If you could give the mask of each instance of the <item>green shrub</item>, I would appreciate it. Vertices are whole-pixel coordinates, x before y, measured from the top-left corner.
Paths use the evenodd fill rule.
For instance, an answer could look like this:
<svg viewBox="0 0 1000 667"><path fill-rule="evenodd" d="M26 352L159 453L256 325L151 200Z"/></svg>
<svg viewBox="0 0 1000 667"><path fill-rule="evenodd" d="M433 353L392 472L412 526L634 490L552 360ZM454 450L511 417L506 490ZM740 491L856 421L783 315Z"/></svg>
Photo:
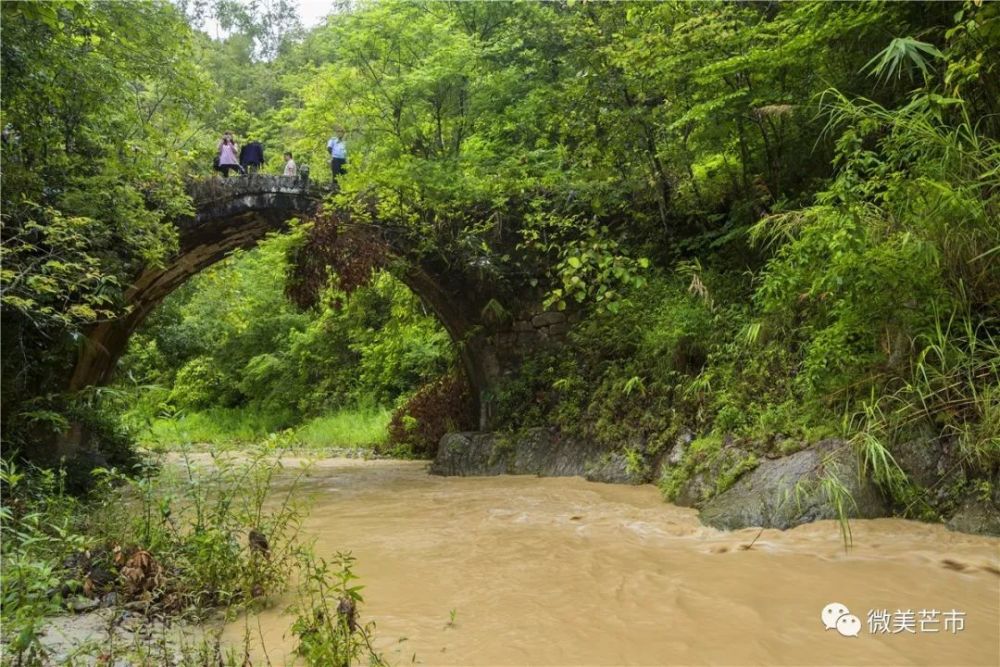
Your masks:
<svg viewBox="0 0 1000 667"><path fill-rule="evenodd" d="M4 623L4 638L8 643L3 652L12 658L16 664L40 664L44 653L37 637L45 617L61 612L65 598L80 590L83 582L75 579L67 580L62 563L68 557L93 545L96 539L83 533L84 513L80 499L67 493L64 474L61 470L22 468L11 458L0 459L0 489L2 496L0 507L0 546L4 570L0 585Z"/></svg>
<svg viewBox="0 0 1000 667"><path fill-rule="evenodd" d="M216 403L220 400L225 389L226 378L218 369L214 360L209 357L198 357L189 361L178 370L174 384L168 400L179 407L195 409L209 407Z"/></svg>
<svg viewBox="0 0 1000 667"><path fill-rule="evenodd" d="M356 560L350 553L336 553L331 564L304 551L299 563L303 583L299 590L299 599L292 609L296 616L291 628L292 633L298 638L297 652L310 667L350 666L364 660L371 667L382 667L387 664L371 645L375 627L374 621L366 624L360 621L359 605L363 603L362 586L357 584L358 576L352 571Z"/></svg>

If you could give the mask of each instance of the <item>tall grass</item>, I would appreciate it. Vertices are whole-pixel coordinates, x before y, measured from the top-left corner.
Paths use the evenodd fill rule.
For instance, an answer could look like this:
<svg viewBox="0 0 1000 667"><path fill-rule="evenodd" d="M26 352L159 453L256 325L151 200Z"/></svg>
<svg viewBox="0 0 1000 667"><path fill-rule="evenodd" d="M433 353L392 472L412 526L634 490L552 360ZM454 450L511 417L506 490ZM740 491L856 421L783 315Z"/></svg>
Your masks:
<svg viewBox="0 0 1000 667"><path fill-rule="evenodd" d="M293 437L295 443L308 447L340 447L361 448L385 443L387 438L387 429L391 416L391 411L384 408L357 408L352 410L342 410L332 414L316 418L306 423L297 429Z"/></svg>
<svg viewBox="0 0 1000 667"><path fill-rule="evenodd" d="M329 448L363 449L382 444L386 441L391 411L382 407L362 406L341 410L297 424L293 414L261 411L251 408L213 408L196 412L188 412L154 419L146 430L138 435L140 443L158 448L168 448L187 443L211 445L215 448L243 446L269 440L279 433L282 444L316 449Z"/></svg>

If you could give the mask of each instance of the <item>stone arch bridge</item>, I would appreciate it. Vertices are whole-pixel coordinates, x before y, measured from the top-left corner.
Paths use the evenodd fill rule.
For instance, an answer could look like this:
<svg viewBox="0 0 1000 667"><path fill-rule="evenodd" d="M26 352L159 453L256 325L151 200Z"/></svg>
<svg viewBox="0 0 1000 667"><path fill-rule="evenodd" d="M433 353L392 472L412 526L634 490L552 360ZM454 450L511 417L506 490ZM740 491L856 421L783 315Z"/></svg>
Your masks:
<svg viewBox="0 0 1000 667"><path fill-rule="evenodd" d="M271 232L286 230L290 219L316 212L328 191L305 179L260 175L225 179L215 178L190 183L188 189L194 204L195 214L174 221L179 235L179 251L163 265L143 269L126 292L128 311L124 317L95 325L82 347L69 385L74 390L109 382L131 335L168 294L194 275L240 248L251 248ZM496 294L490 279L475 280L475 268L422 261L414 251L413 242L375 225L359 225L382 239L392 254L403 261L394 262L394 273L436 314L458 349L476 401L480 430L492 428L495 416L495 396L504 376L516 369L526 351L562 338L568 326L563 312L544 312L531 294L503 297L503 316L496 316Z"/></svg>

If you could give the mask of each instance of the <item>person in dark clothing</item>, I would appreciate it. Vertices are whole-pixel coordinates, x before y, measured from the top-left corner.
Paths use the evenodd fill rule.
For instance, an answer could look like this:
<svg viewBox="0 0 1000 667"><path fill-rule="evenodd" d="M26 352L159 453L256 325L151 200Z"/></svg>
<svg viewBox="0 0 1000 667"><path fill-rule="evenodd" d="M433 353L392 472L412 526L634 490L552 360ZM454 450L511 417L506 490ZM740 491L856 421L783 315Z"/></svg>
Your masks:
<svg viewBox="0 0 1000 667"><path fill-rule="evenodd" d="M240 163L248 173L258 173L264 162L264 156L263 147L258 140L252 140L245 144L240 152Z"/></svg>

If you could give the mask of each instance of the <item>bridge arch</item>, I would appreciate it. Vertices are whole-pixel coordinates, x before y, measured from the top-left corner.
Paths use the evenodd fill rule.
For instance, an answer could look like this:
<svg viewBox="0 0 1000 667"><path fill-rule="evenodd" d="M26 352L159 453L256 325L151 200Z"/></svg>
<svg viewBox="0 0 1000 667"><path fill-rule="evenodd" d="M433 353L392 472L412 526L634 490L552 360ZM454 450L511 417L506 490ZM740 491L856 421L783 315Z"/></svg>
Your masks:
<svg viewBox="0 0 1000 667"><path fill-rule="evenodd" d="M217 178L188 184L195 208L194 214L174 221L179 235L179 251L162 266L146 267L126 291L127 313L121 318L94 325L82 347L70 382L70 390L109 383L132 334L163 299L192 276L229 255L233 250L252 248L270 232L287 229L290 218L316 213L326 192L304 179L258 175L228 179ZM465 289L418 262L399 261L394 274L428 305L448 332L459 353L476 401L480 428L485 431L493 426L496 394L504 375L517 365L523 349L544 340L560 336L565 326L560 314L538 313L536 308L519 318L485 322L481 291ZM380 233L378 227L367 225L373 234Z"/></svg>

